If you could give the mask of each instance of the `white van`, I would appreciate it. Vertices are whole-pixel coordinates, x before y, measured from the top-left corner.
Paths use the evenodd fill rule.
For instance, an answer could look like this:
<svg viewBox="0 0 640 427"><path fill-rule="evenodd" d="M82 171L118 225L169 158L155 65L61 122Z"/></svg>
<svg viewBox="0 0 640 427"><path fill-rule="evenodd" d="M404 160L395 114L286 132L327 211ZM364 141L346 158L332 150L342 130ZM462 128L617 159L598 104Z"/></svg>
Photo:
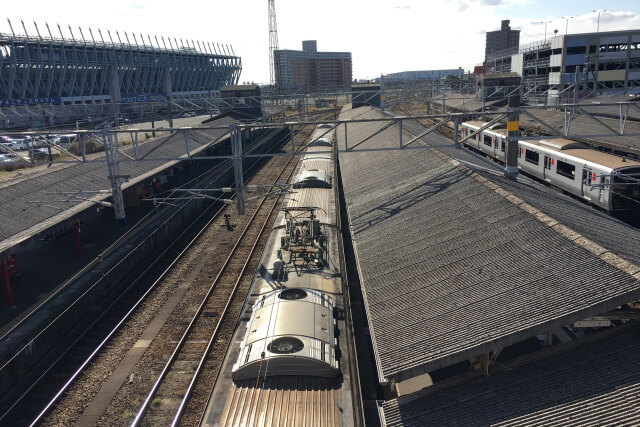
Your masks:
<svg viewBox="0 0 640 427"><path fill-rule="evenodd" d="M15 150L27 150L29 147L28 143L26 139L13 139L9 142L13 145L12 149Z"/></svg>
<svg viewBox="0 0 640 427"><path fill-rule="evenodd" d="M77 137L77 134L67 134L63 135L59 135L58 140L59 145L64 148L68 148L72 143L76 141Z"/></svg>

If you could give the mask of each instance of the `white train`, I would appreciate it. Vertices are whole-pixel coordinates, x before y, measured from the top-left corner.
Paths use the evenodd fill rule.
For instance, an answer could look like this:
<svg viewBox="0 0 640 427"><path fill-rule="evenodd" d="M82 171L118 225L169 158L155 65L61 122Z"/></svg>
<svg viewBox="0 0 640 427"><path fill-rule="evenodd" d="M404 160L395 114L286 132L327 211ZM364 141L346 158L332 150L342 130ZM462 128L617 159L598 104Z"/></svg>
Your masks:
<svg viewBox="0 0 640 427"><path fill-rule="evenodd" d="M334 131L332 125L321 124L315 130L310 144L300 163L290 194L286 197L263 255L263 266L268 266L254 281L251 313L232 370L233 381L253 379L263 376L301 375L323 377L336 377L339 372L337 325L334 314L335 303L342 305L341 280L333 274L339 267L335 263L337 258L336 196L333 179L334 174L333 147Z"/></svg>
<svg viewBox="0 0 640 427"><path fill-rule="evenodd" d="M521 171L547 182L586 201L618 216L626 216L640 212L640 162L590 149L585 144L561 138L547 138L538 140L519 141L518 167ZM465 144L498 160L505 162L506 132L504 125L496 124L466 140ZM469 121L462 124L462 137L466 137L487 124L485 122Z"/></svg>

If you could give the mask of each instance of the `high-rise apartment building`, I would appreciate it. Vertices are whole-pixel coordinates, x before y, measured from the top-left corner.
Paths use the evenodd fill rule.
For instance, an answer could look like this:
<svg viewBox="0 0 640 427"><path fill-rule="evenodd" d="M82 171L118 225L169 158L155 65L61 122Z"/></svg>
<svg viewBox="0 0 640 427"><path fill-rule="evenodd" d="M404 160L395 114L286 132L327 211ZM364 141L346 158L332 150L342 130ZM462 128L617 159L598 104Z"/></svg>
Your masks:
<svg viewBox="0 0 640 427"><path fill-rule="evenodd" d="M512 48L518 49L519 43L520 30L512 30L509 25L511 20L501 20L501 29L497 31L486 32L485 63L490 54Z"/></svg>
<svg viewBox="0 0 640 427"><path fill-rule="evenodd" d="M316 91L345 89L350 87L352 78L351 52L318 52L316 40L302 41L303 51L285 50L275 50L274 55L274 65L277 84L283 89L298 89L307 92Z"/></svg>

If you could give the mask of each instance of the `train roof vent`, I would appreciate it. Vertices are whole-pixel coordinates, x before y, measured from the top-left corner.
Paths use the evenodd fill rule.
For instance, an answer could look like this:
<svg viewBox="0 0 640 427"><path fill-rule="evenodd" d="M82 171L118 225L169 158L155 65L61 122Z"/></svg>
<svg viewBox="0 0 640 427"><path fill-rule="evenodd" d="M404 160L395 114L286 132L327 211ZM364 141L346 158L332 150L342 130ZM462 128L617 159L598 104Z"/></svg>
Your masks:
<svg viewBox="0 0 640 427"><path fill-rule="evenodd" d="M287 336L285 337L281 337L274 339L271 343L267 345L267 349L270 353L277 354L288 354L297 353L303 350L304 346L303 342L299 339L291 336Z"/></svg>
<svg viewBox="0 0 640 427"><path fill-rule="evenodd" d="M285 300L297 300L307 298L308 295L307 292L302 289L296 288L289 288L291 289L286 289L280 292L278 295L279 298Z"/></svg>
<svg viewBox="0 0 640 427"><path fill-rule="evenodd" d="M317 170L306 170L301 173L298 177L295 184L294 183L294 188L331 188L331 180L325 171Z"/></svg>
<svg viewBox="0 0 640 427"><path fill-rule="evenodd" d="M319 138L314 141L313 140L313 145L316 146L328 146L328 147L332 146L332 144L330 140L326 138Z"/></svg>

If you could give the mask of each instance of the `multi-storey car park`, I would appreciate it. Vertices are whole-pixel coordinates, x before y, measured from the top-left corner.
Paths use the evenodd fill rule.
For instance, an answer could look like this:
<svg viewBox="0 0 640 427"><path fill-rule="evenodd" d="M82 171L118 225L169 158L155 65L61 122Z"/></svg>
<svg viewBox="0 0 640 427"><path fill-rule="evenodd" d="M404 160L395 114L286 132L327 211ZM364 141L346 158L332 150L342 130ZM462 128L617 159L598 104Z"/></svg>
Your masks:
<svg viewBox="0 0 640 427"><path fill-rule="evenodd" d="M0 33L0 128L36 127L86 119L91 116L95 118L136 113L140 115L153 105L156 111L162 108L166 110L170 102L184 99L194 100L204 107L203 99L211 99L223 86L237 84L242 69L241 58L235 55L231 47L213 43L139 36L107 32L95 34L89 29L90 38L80 30L81 38L65 36L60 31L60 37L54 37L48 27L49 36L26 36Z"/></svg>
<svg viewBox="0 0 640 427"><path fill-rule="evenodd" d="M517 72L522 78L523 94L529 101L544 104L555 104L600 94L604 91L616 91L620 93L637 93L640 86L640 31L636 30L588 33L561 35L493 53L487 55L487 71L496 73L507 72Z"/></svg>

